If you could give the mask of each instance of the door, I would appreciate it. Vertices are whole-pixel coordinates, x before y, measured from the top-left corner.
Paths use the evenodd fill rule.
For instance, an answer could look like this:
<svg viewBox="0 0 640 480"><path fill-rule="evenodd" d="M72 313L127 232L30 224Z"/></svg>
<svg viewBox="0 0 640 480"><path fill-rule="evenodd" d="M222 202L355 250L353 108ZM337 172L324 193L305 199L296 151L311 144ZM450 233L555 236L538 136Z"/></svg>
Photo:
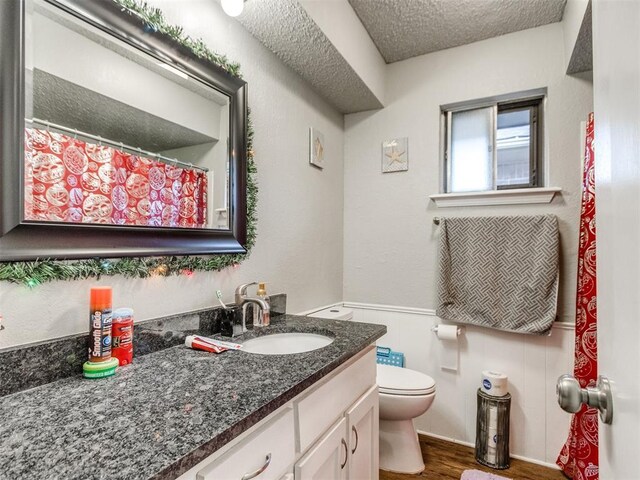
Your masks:
<svg viewBox="0 0 640 480"><path fill-rule="evenodd" d="M311 449L295 466L295 480L347 480L347 465L349 452L346 437L346 419L342 418L325 436L314 445Z"/></svg>
<svg viewBox="0 0 640 480"><path fill-rule="evenodd" d="M638 455L640 451L640 156L640 0L592 0L593 29L596 197L597 239L598 337L599 374L610 378L613 392L613 423L609 426L600 421L600 476L602 480L639 479Z"/></svg>
<svg viewBox="0 0 640 480"><path fill-rule="evenodd" d="M379 476L378 464L379 456L379 434L378 430L379 418L379 404L378 387L374 386L361 397L347 412L347 425L349 437L349 480L377 480Z"/></svg>

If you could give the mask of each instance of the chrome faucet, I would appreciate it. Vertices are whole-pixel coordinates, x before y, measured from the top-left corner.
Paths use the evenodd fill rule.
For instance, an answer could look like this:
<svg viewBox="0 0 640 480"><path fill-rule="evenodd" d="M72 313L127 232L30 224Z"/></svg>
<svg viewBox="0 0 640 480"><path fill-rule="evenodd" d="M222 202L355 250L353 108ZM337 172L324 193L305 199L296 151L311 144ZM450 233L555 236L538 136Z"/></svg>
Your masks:
<svg viewBox="0 0 640 480"><path fill-rule="evenodd" d="M257 285L257 282L252 282L250 283L242 284L237 287L235 291L235 305L242 308L242 320L241 331L237 332L234 331L234 336L246 332L246 312L249 304L254 304L254 308L259 308L259 318L262 319L265 315L270 313L270 305L261 298L253 297L247 297L246 291L249 286Z"/></svg>

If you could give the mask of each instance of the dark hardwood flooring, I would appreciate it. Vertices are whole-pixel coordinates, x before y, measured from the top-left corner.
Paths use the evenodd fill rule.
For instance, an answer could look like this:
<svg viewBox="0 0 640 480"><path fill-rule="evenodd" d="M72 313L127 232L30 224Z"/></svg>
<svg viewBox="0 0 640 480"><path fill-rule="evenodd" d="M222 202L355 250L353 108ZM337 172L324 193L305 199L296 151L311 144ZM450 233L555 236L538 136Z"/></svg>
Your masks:
<svg viewBox="0 0 640 480"><path fill-rule="evenodd" d="M481 465L475 461L474 449L469 447L442 440L420 435L420 442L426 467L425 471L419 475L407 475L380 471L380 480L409 480L413 479L448 480L459 480L464 470L473 469L496 474L515 480L566 480L566 478L560 471L512 458L510 468L505 470L495 470Z"/></svg>

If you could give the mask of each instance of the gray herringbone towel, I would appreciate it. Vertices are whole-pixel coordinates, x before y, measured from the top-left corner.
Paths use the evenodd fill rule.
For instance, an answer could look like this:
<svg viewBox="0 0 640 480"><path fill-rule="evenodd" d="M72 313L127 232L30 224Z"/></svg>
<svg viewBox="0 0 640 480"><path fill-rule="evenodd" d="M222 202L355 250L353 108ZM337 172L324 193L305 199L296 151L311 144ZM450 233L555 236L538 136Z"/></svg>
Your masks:
<svg viewBox="0 0 640 480"><path fill-rule="evenodd" d="M553 215L518 216L440 219L438 307L436 313L442 319L458 323L464 323L521 333L548 334L556 317L559 276L559 239L557 218Z"/></svg>

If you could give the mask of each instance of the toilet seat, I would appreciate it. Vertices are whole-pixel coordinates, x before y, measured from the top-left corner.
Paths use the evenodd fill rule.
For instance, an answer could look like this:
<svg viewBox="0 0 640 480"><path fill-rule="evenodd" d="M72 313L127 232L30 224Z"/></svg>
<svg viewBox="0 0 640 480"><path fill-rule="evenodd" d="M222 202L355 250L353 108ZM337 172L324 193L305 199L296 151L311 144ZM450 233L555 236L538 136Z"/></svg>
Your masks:
<svg viewBox="0 0 640 480"><path fill-rule="evenodd" d="M380 393L390 395L410 396L425 395L431 394L435 392L435 381L429 376L420 372L404 368L378 364L377 367L377 381Z"/></svg>
<svg viewBox="0 0 640 480"><path fill-rule="evenodd" d="M422 389L406 390L394 389L386 388L379 386L379 394L402 396L416 396L427 395L435 393L435 387L428 389Z"/></svg>

